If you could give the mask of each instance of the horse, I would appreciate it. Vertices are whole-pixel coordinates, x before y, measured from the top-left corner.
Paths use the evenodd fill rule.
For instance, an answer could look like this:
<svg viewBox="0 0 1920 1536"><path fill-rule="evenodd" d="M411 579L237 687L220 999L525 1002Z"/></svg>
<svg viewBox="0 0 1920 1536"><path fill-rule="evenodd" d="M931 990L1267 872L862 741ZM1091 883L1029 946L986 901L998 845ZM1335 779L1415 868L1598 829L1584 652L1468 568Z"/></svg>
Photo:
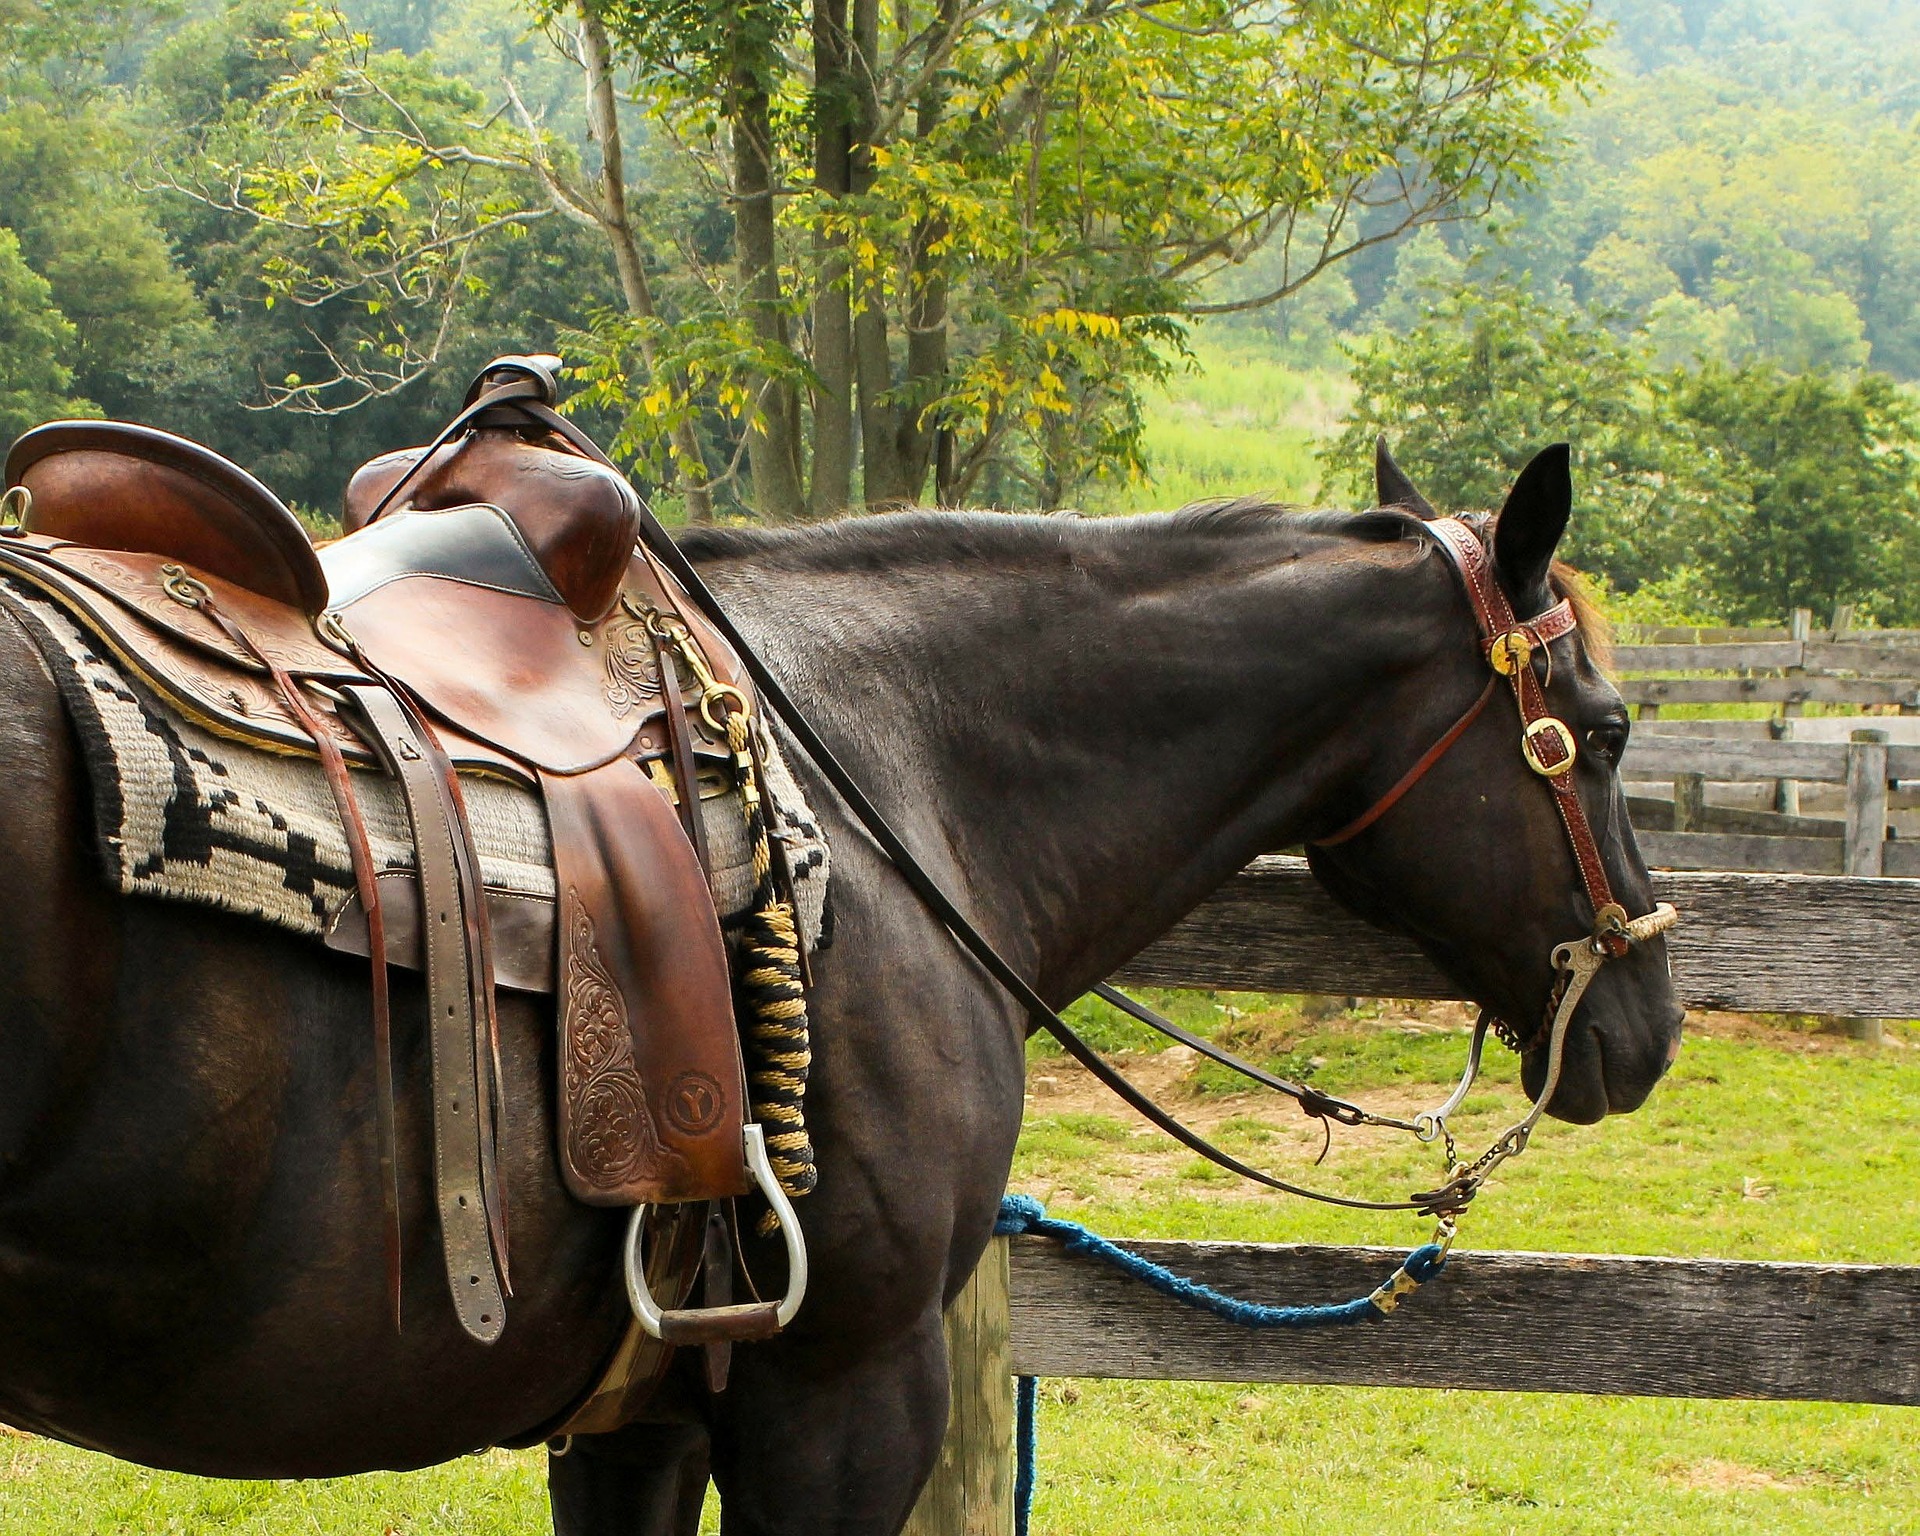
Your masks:
<svg viewBox="0 0 1920 1536"><path fill-rule="evenodd" d="M97 872L81 765L54 683L26 631L0 608L0 910L0 1421L141 1463L228 1478L325 1476L433 1464L484 1446L535 1442L588 1387L627 1323L619 1271L623 1214L571 1201L554 1167L550 1005L503 993L501 1170L511 1197L514 1312L504 1339L484 1348L461 1333L441 1281L427 1161L422 990L395 977L407 1311L397 1334L383 1283L370 1000L361 964L239 916L111 893ZM1048 1001L1060 1006L1114 971L1258 853L1324 837L1380 798L1484 686L1488 663L1459 581L1422 525L1431 510L1383 456L1380 508L1307 513L1246 501L1122 519L913 511L782 530L695 530L682 543L713 591L931 872ZM1021 1124L1027 1018L952 941L804 760L795 763L833 847L831 941L814 955L811 1120L821 1178L799 1209L813 1264L807 1303L784 1334L739 1349L724 1393L678 1368L643 1423L576 1441L549 1463L550 1504L559 1536L693 1533L711 1479L729 1535L898 1532L936 1461L949 1401L941 1317L987 1244ZM1488 709L1384 816L1311 861L1339 901L1410 936L1470 998L1511 1021L1538 1019L1552 984L1549 950L1594 925L1550 797L1523 761L1512 713ZM1574 1015L1550 1112L1581 1124L1638 1107L1677 1052L1683 1018L1657 938L1602 969ZM1629 726L1590 623L1556 646L1547 699L1580 744L1576 778L1613 890L1635 912L1652 899L1616 771ZM1493 570L1520 618L1543 612L1565 584L1554 559L1574 498L1563 448L1527 466L1491 527ZM763 1287L780 1283L779 1241L745 1233L742 1261ZM1530 1092L1546 1072L1537 1047L1522 1062Z"/></svg>

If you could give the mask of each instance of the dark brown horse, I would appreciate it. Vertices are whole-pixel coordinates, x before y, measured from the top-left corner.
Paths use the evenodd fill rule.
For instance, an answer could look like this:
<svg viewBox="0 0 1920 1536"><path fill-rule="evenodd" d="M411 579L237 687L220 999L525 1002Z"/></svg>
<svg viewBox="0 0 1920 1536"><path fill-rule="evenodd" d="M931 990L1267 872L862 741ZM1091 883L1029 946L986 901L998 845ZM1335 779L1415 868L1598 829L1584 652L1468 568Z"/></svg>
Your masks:
<svg viewBox="0 0 1920 1536"><path fill-rule="evenodd" d="M492 1349L464 1337L444 1296L419 1114L405 1120L408 1327L396 1338L383 1294L368 998L363 967L245 920L109 894L96 874L80 767L56 691L25 632L0 619L0 1323L0 1419L130 1459L221 1476L308 1476L421 1465L538 1431L584 1390L625 1324L616 1260L623 1216L569 1201L551 1155L549 1019L521 998L502 1008L509 1114L500 1153L513 1209L514 1321ZM701 533L687 543L713 587L932 871L1049 999L1062 1003L1112 971L1257 852L1329 832L1376 798L1480 691L1486 672L1461 587L1410 511L1298 515L1241 506L1117 520L911 513L784 533ZM817 782L809 784L834 845L834 943L818 957L811 1113L822 1177L800 1209L815 1266L807 1305L785 1336L738 1350L731 1389L714 1399L682 1381L653 1423L576 1445L551 1474L557 1528L584 1536L690 1530L709 1475L719 1485L728 1532L895 1532L937 1455L947 1403L940 1314L986 1243L1021 1119L1025 1020L935 924ZM1343 899L1411 934L1473 998L1517 1021L1541 1015L1551 947L1592 925L1549 797L1523 764L1512 714L1490 709L1390 815L1315 863ZM1580 1122L1639 1105L1677 1049L1681 1019L1658 941L1603 970L1577 1015L1553 1112ZM1627 727L1620 701L1574 637L1560 643L1548 697L1582 743L1578 782L1616 893L1636 913L1650 902L1614 768ZM1497 570L1521 617L1542 611L1572 495L1563 451L1524 474L1497 525ZM418 990L395 998L403 1084L426 1081ZM776 1281L777 1242L748 1253Z"/></svg>

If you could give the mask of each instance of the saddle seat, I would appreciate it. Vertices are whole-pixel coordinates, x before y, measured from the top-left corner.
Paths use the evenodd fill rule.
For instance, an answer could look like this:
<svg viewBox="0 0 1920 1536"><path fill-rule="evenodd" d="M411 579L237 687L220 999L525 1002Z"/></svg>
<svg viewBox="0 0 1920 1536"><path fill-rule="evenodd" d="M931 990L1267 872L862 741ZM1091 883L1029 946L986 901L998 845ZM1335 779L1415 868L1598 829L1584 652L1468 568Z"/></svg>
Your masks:
<svg viewBox="0 0 1920 1536"><path fill-rule="evenodd" d="M6 457L7 495L20 524L0 529L0 571L47 594L165 701L205 727L247 744L320 757L354 845L356 773L385 773L401 787L416 848L417 879L403 886L418 912L394 929L426 971L434 1101L434 1167L449 1285L462 1326L482 1343L500 1336L507 1292L503 1205L492 1163L493 964L487 901L454 767L504 774L539 790L547 810L557 887L550 972L557 1005L557 1155L568 1190L586 1203L625 1206L729 1199L771 1179L746 1165L746 1088L725 949L711 901L698 803L701 759L735 777L754 771L696 705L717 685L746 707L751 699L739 661L650 553L636 544L640 502L618 473L582 453L548 405L553 381L543 359L505 359L476 381L468 406L433 443L374 461L352 479L346 536L316 552L295 516L266 487L210 450L163 432L124 423L57 422L25 434ZM376 1034L397 933L379 940L383 883L356 853L357 902L374 963ZM716 1339L768 1331L774 1305L695 1315ZM660 631L665 615L698 659L699 686L683 691Z"/></svg>

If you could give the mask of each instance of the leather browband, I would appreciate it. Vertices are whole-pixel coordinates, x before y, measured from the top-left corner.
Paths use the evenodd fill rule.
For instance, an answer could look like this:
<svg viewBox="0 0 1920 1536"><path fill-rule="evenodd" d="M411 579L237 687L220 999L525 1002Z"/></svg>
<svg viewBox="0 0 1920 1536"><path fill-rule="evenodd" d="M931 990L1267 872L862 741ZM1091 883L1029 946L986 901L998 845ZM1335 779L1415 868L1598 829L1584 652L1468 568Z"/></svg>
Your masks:
<svg viewBox="0 0 1920 1536"><path fill-rule="evenodd" d="M1563 598L1533 620L1519 621L1493 573L1489 551L1479 534L1457 518L1438 518L1425 523L1460 576L1481 635L1481 648L1495 674L1474 704L1385 794L1356 818L1314 846L1336 846L1359 834L1386 813L1451 749L1486 706L1502 675L1511 683L1522 726L1522 754L1549 787L1597 921L1596 938L1615 959L1626 952L1628 941L1608 919L1626 916L1616 902L1572 773L1578 751L1571 730L1550 712L1532 657L1577 628L1578 620L1570 600Z"/></svg>

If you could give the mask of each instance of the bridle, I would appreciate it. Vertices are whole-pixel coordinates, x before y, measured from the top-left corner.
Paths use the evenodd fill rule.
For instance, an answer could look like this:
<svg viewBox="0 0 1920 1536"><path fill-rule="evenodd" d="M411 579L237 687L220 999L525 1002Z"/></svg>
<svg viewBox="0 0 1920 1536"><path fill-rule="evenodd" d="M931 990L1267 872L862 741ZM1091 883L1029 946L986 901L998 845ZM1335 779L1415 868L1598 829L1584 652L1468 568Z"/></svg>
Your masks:
<svg viewBox="0 0 1920 1536"><path fill-rule="evenodd" d="M1443 1242L1451 1240L1452 1222L1499 1165L1523 1151L1559 1084L1569 1024L1587 988L1604 965L1675 925L1678 914L1670 904L1657 903L1652 912L1632 918L1615 898L1573 774L1579 752L1573 731L1549 709L1544 688L1551 678L1553 644L1578 630L1578 619L1571 600L1563 597L1536 618L1519 622L1494 573L1483 535L1460 518L1438 518L1424 522L1461 581L1479 631L1479 648L1492 674L1475 700L1394 784L1351 821L1309 845L1325 849L1351 841L1383 818L1441 761L1483 713L1506 680L1521 720L1521 756L1550 791L1594 917L1589 934L1554 947L1549 958L1555 976L1543 1016L1527 1037L1484 1009L1478 1016L1462 1078L1441 1104L1408 1120L1377 1113L1259 1071L1103 984L1095 993L1135 1018L1263 1085L1294 1098L1306 1113L1326 1121L1407 1131L1423 1142L1443 1141L1448 1169L1447 1184L1400 1204L1352 1202L1307 1190L1308 1197L1376 1208L1413 1208L1442 1217ZM1524 1116L1506 1129L1471 1164L1460 1161L1448 1123L1477 1079L1489 1029L1518 1054L1537 1048L1544 1039L1548 1055L1543 1082Z"/></svg>

